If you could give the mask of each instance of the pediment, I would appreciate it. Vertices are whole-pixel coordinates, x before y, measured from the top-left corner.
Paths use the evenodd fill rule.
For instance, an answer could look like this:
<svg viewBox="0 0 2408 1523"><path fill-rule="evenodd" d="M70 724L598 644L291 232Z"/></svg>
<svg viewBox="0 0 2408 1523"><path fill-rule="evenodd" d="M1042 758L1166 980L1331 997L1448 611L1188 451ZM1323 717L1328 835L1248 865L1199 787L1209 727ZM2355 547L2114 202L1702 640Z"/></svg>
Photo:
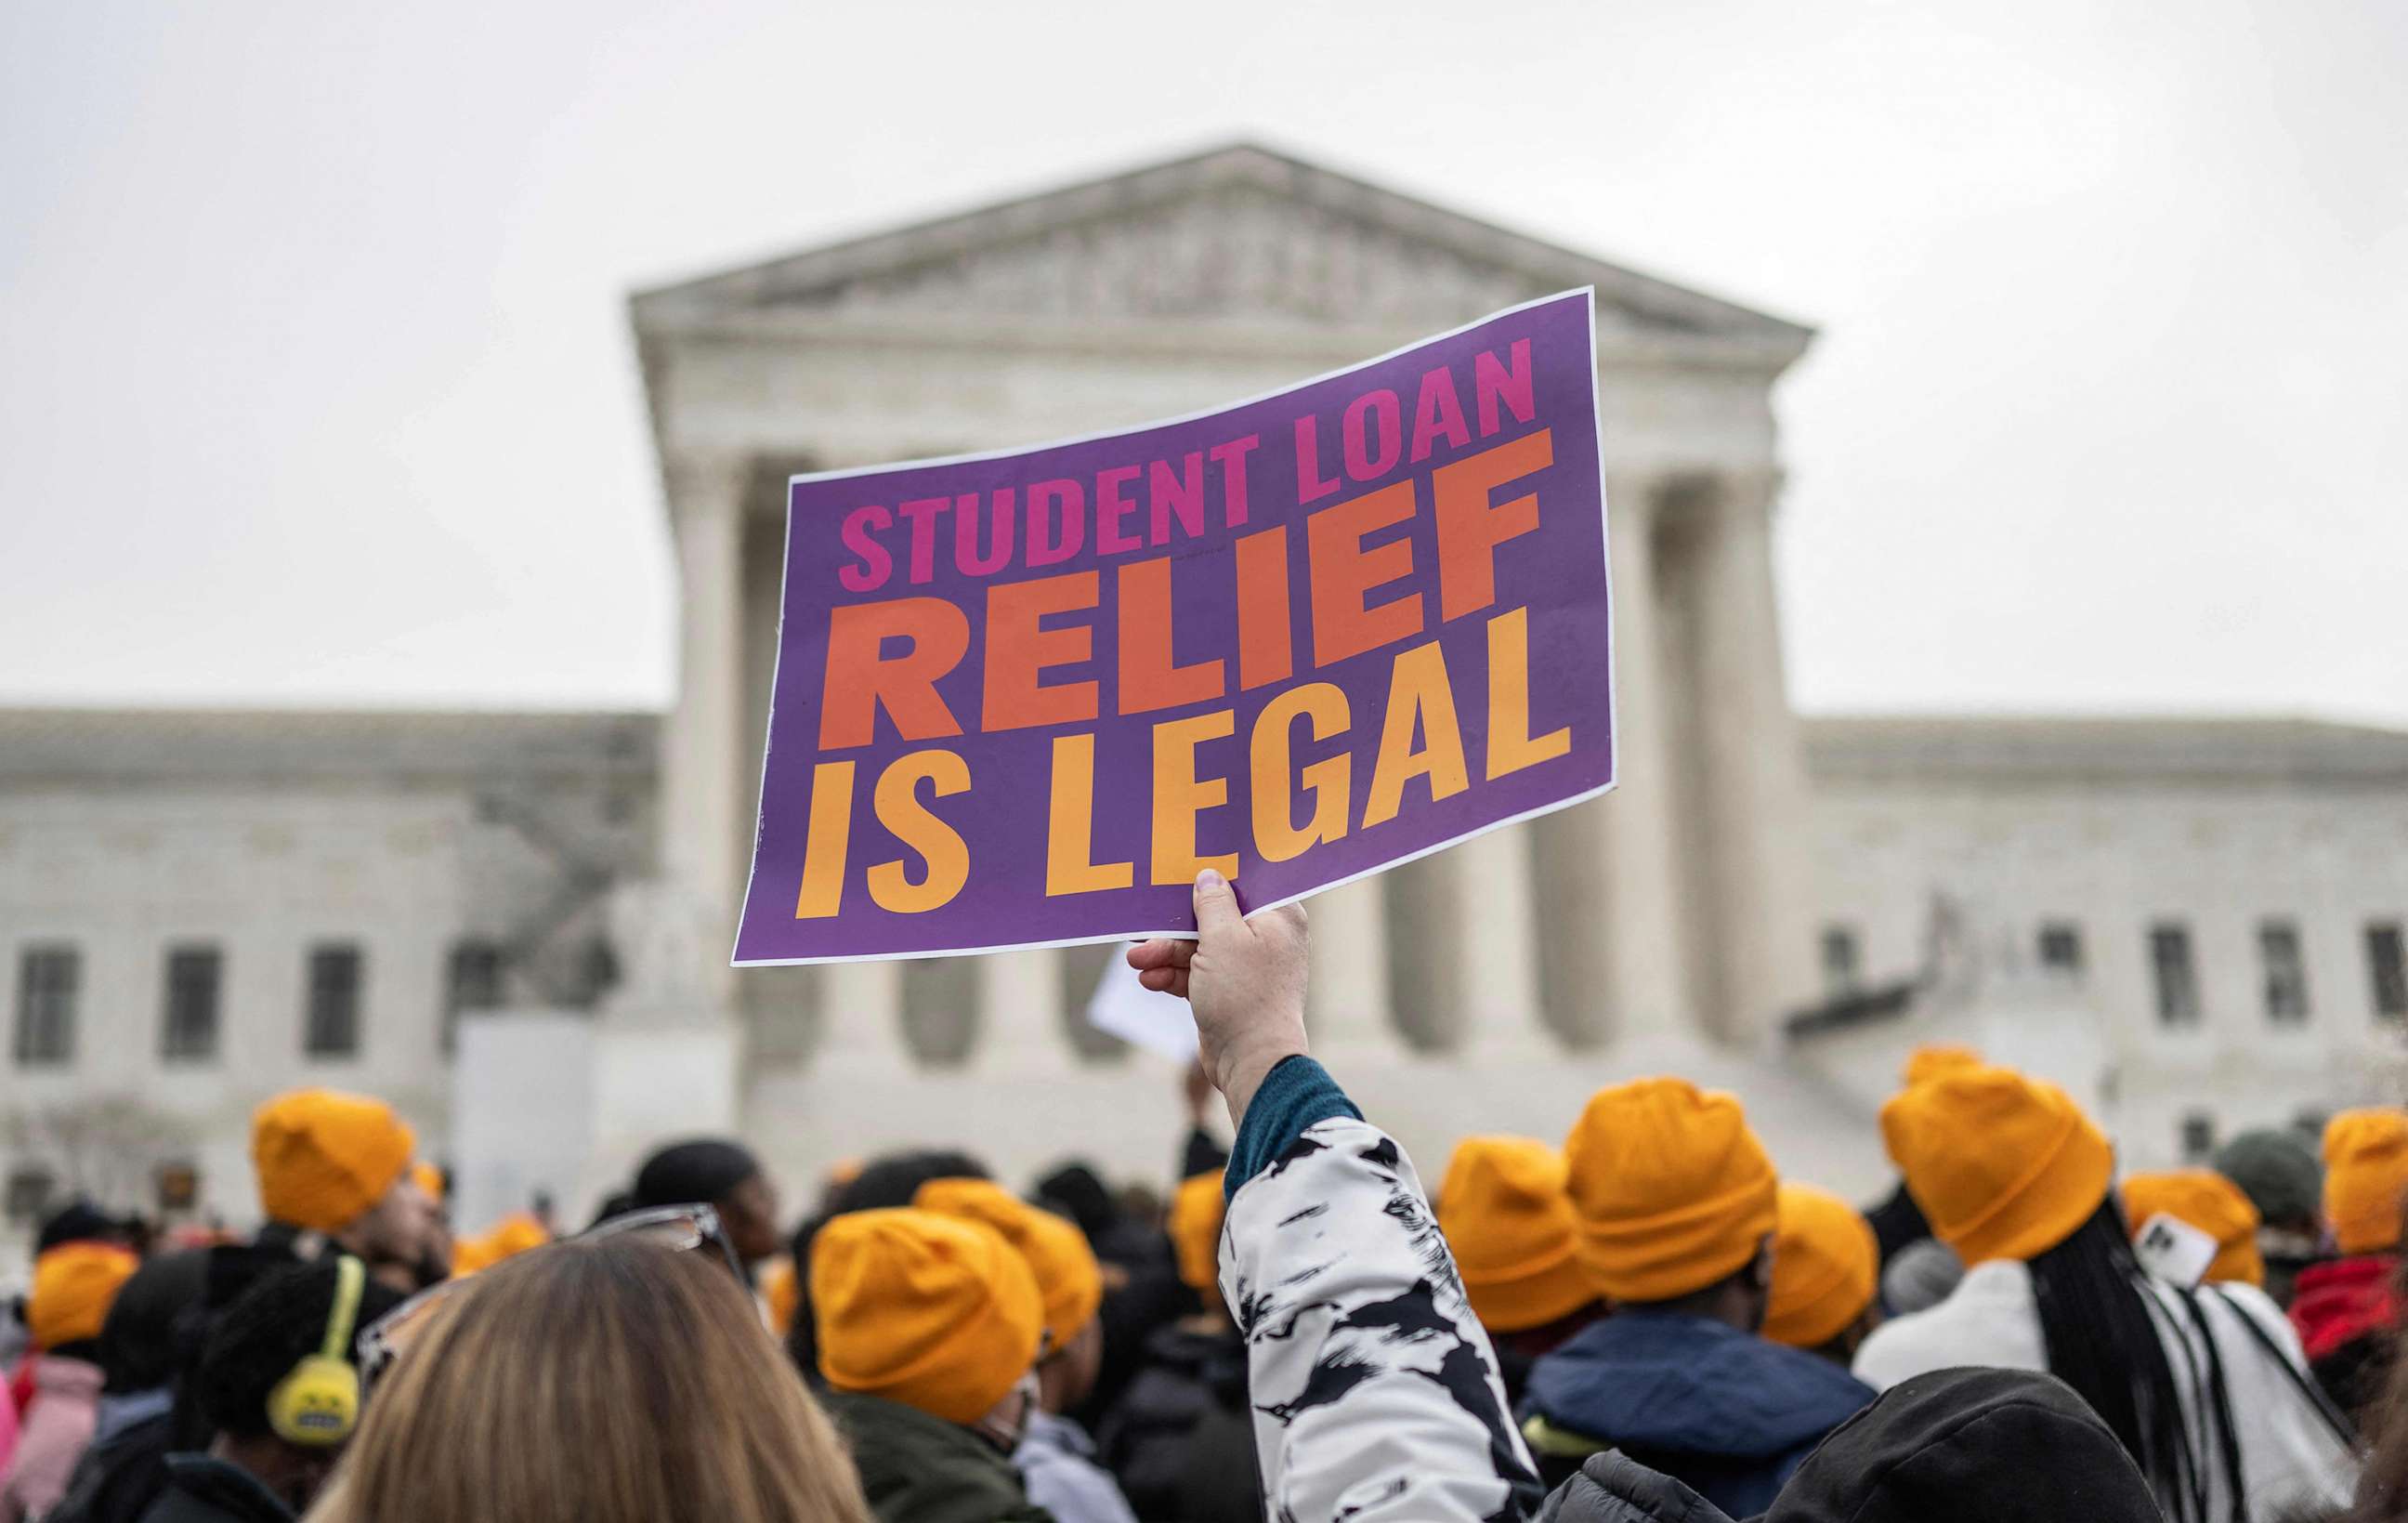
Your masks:
<svg viewBox="0 0 2408 1523"><path fill-rule="evenodd" d="M1743 339L1795 352L1811 330L1257 148L1237 147L651 292L635 300L638 327L650 333L779 313L871 318L950 318L1077 324L1218 323L1427 331L1571 286L1596 285L1601 330Z"/></svg>

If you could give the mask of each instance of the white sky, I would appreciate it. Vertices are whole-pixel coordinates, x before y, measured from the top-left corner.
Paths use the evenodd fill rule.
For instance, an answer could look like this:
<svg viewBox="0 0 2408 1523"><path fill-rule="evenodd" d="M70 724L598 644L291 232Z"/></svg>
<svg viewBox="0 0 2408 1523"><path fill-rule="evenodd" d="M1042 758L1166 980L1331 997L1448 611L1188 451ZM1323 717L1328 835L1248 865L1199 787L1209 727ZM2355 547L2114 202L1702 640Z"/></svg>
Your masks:
<svg viewBox="0 0 2408 1523"><path fill-rule="evenodd" d="M2408 7L2383 0L2028 0L2024 3L1383 4L683 6L631 3L153 5L0 3L0 701L579 705L662 703L672 682L670 565L623 300L629 289L1245 136L1823 327L1781 395L1791 475L1781 545L1792 689L1806 709L2282 711L2408 723Z"/></svg>

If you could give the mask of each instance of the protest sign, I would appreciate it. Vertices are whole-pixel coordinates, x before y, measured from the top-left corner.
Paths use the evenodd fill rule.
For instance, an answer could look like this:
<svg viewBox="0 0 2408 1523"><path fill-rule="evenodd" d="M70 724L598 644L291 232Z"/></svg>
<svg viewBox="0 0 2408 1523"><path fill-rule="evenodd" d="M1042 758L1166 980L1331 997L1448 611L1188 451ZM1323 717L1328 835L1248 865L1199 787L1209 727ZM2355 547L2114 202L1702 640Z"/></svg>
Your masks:
<svg viewBox="0 0 2408 1523"><path fill-rule="evenodd" d="M1248 912L1283 903L1606 790L1615 775L1605 523L1596 405L1592 293L1581 291L1529 303L1362 365L1208 413L1025 449L793 479L778 650L753 860L734 959L740 965L901 956L1195 932L1189 884L1206 865L1229 877Z"/></svg>

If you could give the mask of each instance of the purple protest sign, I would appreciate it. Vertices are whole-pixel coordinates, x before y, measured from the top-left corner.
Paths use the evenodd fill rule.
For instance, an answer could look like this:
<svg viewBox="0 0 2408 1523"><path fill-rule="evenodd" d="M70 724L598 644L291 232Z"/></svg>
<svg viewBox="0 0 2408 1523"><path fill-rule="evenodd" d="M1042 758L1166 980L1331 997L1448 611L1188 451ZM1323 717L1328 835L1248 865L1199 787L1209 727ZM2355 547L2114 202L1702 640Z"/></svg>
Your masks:
<svg viewBox="0 0 2408 1523"><path fill-rule="evenodd" d="M779 649L752 867L736 951L738 965L889 957L1194 932L1189 884L1206 865L1229 876L1248 911L1289 901L1607 790L1614 779L1608 576L1595 391L1593 295L1584 290L1529 303L1359 366L1208 413L1018 451L800 477L791 482Z"/></svg>

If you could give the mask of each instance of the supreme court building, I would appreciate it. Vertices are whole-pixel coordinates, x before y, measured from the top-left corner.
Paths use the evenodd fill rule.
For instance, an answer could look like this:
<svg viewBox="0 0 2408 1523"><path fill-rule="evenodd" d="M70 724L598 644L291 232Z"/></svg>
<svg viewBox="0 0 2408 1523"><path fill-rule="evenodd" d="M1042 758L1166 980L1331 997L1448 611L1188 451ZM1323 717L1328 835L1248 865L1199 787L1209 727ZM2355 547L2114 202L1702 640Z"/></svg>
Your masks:
<svg viewBox="0 0 2408 1523"><path fill-rule="evenodd" d="M2236 1129L2397 1092L2399 1034L2408 1018L2408 734L2299 721L1798 717L1784 684L1770 538L1782 485L1773 385L1813 337L1799 325L1259 149L1240 146L638 295L631 304L682 591L678 697L668 715L254 714L23 711L0 714L0 948L14 982L0 1157L17 1203L72 1182L145 1204L149 1169L196 1168L200 1200L237 1221L253 1212L240 1145L251 1104L287 1085L322 1082L393 1097L461 1171L466 1221L543 1185L573 1217L644 1146L674 1132L740 1130L796 1190L838 1159L912 1143L963 1145L1012 1179L1070 1154L1163 1185L1182 1124L1170 1070L1088 1029L1080 1016L1111 948L734 971L726 964L749 851L774 652L787 477L800 472L1008 447L1195 410L1343 366L1527 298L1593 284L1614 580L1621 783L1612 795L1312 899L1315 1050L1434 1174L1452 1138L1472 1129L1558 1137L1598 1085L1664 1069L1738 1088L1785 1171L1862 1193L1885 1174L1872 1115L1913 1042L1968 1040L2075 1086L2138 1166L2168 1164Z"/></svg>

